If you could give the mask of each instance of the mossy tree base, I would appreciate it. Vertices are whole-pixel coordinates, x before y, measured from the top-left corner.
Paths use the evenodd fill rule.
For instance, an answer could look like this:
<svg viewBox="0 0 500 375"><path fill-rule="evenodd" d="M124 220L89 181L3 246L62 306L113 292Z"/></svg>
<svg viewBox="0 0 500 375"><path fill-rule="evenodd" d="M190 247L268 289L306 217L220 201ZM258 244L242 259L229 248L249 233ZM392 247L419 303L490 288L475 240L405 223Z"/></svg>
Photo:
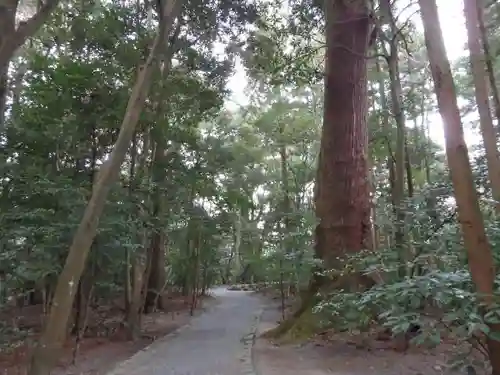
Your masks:
<svg viewBox="0 0 500 375"><path fill-rule="evenodd" d="M305 311L298 317L292 317L284 321L275 328L264 333L261 337L268 338L278 343L291 343L303 341L313 336L319 330L318 319L310 308L309 310Z"/></svg>
<svg viewBox="0 0 500 375"><path fill-rule="evenodd" d="M301 307L290 317L282 321L278 326L263 333L261 337L270 339L282 343L301 341L309 338L319 330L318 317L313 313L313 309L319 300L316 294L317 294L323 281L318 278L314 278L308 290L303 293Z"/></svg>
<svg viewBox="0 0 500 375"><path fill-rule="evenodd" d="M304 291L300 308L290 317L281 322L277 327L263 333L261 337L270 339L279 343L286 343L306 340L324 328L320 326L321 317L313 313L313 309L321 299L320 294L328 295L331 291L340 289L362 291L369 289L377 283L370 277L359 274L344 278L340 278L334 281L315 273L308 290Z"/></svg>

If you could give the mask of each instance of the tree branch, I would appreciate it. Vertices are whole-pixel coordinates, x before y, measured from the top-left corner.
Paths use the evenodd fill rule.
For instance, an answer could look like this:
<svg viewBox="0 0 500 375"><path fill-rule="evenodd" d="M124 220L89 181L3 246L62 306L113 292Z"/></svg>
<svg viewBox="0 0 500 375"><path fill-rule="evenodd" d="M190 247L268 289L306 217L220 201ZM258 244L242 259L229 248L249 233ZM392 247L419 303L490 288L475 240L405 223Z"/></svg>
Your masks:
<svg viewBox="0 0 500 375"><path fill-rule="evenodd" d="M24 44L27 39L36 33L56 8L60 1L61 0L46 0L32 17L25 21L21 21L14 34L8 37L6 42L0 48L0 66L8 63L17 49Z"/></svg>

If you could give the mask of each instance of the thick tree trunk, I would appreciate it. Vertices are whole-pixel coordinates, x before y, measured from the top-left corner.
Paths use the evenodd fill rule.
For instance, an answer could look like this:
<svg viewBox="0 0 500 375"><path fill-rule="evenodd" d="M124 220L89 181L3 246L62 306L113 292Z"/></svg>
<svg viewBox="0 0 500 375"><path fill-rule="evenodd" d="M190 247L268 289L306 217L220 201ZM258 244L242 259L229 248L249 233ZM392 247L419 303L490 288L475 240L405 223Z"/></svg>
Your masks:
<svg viewBox="0 0 500 375"><path fill-rule="evenodd" d="M315 257L322 259L326 270L337 269L339 265L339 258L371 247L370 212L369 157L367 147L367 112L368 108L367 87L367 56L371 31L371 22L368 8L364 0L335 0L326 4L326 38L327 44L325 78L325 94L324 117L315 189L316 216L319 222L315 230ZM265 336L281 336L296 329L300 331L302 325L311 324L306 321L316 300L315 293L323 287L339 287L357 289L375 284L371 279L367 284L366 278L343 278L333 281L332 285L324 285L329 281L318 273L314 272L308 290L303 293L301 306L291 317L280 324L276 329L268 331Z"/></svg>
<svg viewBox="0 0 500 375"><path fill-rule="evenodd" d="M478 201L478 197L475 188L467 148L465 141L456 95L456 90L446 52L438 15L436 0L419 0L424 28L425 41L427 48L432 75L440 113L443 120L446 145L446 153L457 204L458 218L460 223L472 279L478 292L486 305L492 302L492 298L495 274L495 267L489 242L485 232L484 224ZM493 369L493 375L500 375L500 341L489 339L488 346L490 359ZM498 335L500 331L498 324L491 324L490 329Z"/></svg>
<svg viewBox="0 0 500 375"><path fill-rule="evenodd" d="M368 9L363 1L336 1L332 2L327 8L327 45L324 120L321 139L321 154L318 167L318 185L316 201L316 214L319 221L316 233L318 249L327 267L334 268L338 265L337 257L349 253L356 252L370 247L369 157L366 149L367 139L367 56L371 25Z"/></svg>
<svg viewBox="0 0 500 375"><path fill-rule="evenodd" d="M478 23L479 20L477 0L464 0L464 10L468 39L468 45L470 53L470 58L475 96L479 114L481 132L485 149L489 180L493 197L496 202L496 211L500 214L500 159L497 147L497 142L496 132L494 128L489 103L488 85L485 73L486 66L485 61L486 57L481 48L481 32Z"/></svg>
<svg viewBox="0 0 500 375"><path fill-rule="evenodd" d="M33 356L29 375L49 375L52 368L56 362L60 351L65 341L68 321L73 303L77 286L83 271L90 248L95 236L101 214L109 192L119 173L120 167L127 151L150 87L152 72L156 65L156 58L164 43L165 35L171 28L173 16L172 10L177 0L171 0L167 5L165 11L167 21L160 24L160 29L155 39L148 58L138 75L137 81L133 88L121 126L119 135L110 157L102 167L94 187L93 192L73 239L64 267L58 281L47 323L36 347Z"/></svg>

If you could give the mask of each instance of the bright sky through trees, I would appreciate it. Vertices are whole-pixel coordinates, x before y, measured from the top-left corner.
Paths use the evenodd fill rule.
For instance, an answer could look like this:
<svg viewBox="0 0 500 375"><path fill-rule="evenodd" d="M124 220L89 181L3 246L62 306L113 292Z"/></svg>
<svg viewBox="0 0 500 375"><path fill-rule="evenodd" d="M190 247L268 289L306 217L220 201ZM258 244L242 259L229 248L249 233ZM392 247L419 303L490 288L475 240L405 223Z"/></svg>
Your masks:
<svg viewBox="0 0 500 375"><path fill-rule="evenodd" d="M463 0L438 0L439 13L445 42L449 59L451 63L466 53L465 47L467 38L463 13ZM230 108L235 108L239 105L247 104L248 100L244 92L247 80L242 65L238 63L236 71L230 80L229 87L233 93L230 101L227 106ZM438 143L444 146L444 141L443 128L440 116L437 112L429 118L432 124L430 128L431 137ZM405 9L401 16L402 18L410 16L417 26L419 30L423 32L420 16L417 12L417 4L409 7L402 6L401 8ZM469 124L464 123L466 139L469 144L474 144L480 141L480 137L476 132L472 130Z"/></svg>

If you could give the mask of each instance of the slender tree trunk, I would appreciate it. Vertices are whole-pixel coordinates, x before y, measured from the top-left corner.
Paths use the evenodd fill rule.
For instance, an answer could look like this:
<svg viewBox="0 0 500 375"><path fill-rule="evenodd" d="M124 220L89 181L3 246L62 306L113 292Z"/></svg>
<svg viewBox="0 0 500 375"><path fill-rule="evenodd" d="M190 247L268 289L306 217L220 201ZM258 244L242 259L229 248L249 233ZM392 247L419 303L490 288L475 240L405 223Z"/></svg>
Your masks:
<svg viewBox="0 0 500 375"><path fill-rule="evenodd" d="M284 281L285 283L285 273L284 266L285 254L289 253L290 249L290 240L289 242L291 228L290 213L290 199L289 194L288 171L287 148L285 138L285 127L284 123L281 123L279 128L280 134L280 153L281 175L281 182L283 195L281 229L281 252L279 262L280 274L279 281L280 285L281 305L282 319L285 320L285 305L286 299Z"/></svg>
<svg viewBox="0 0 500 375"><path fill-rule="evenodd" d="M446 52L438 15L436 0L419 0L424 28L425 41L427 48L432 75L440 113L443 118L447 157L457 205L458 217L460 223L472 279L479 294L487 306L492 302L495 273L495 267L489 241L486 235L483 220L478 201L478 197L475 188L462 126L456 95L456 90ZM494 375L500 375L500 341L489 339L487 344ZM491 324L490 328L496 335L500 334L500 328L498 324Z"/></svg>
<svg viewBox="0 0 500 375"><path fill-rule="evenodd" d="M380 97L379 103L382 113L380 127L386 135L390 133L389 114L389 110L387 102L386 92L382 70L380 65L380 59L376 58L375 64L378 80L378 90ZM388 135L386 138L386 153L387 151L386 164L389 174L388 178L389 186L389 191L390 201L394 211L396 206L394 198L396 194L395 192L396 184L394 155L393 154L391 144L391 140ZM385 246L390 247L393 239L389 233L384 234L385 241Z"/></svg>
<svg viewBox="0 0 500 375"><path fill-rule="evenodd" d="M370 204L371 210L371 220L372 222L370 230L371 230L371 237L372 249L376 252L379 248L379 237L377 221L377 214L376 205L374 199L375 193L376 191L375 174L372 167L376 161L372 160L370 162L370 171L369 176L370 190L371 206Z"/></svg>
<svg viewBox="0 0 500 375"><path fill-rule="evenodd" d="M405 141L404 145L405 151L404 150L405 158L405 167L407 187L407 194L410 199L414 196L413 172L411 162L411 158L408 145L408 141L405 136Z"/></svg>
<svg viewBox="0 0 500 375"><path fill-rule="evenodd" d="M1 46L6 43L7 39L15 33L15 19L18 5L18 1L12 0L0 0L0 46ZM11 51L5 52L5 57L0 56L0 135L2 134L4 127L8 86L8 70L10 61L13 57ZM0 47L0 51L3 49Z"/></svg>
<svg viewBox="0 0 500 375"><path fill-rule="evenodd" d="M140 330L141 320L141 314L142 310L141 306L143 301L142 294L144 283L143 279L147 268L147 257L144 252L136 255L134 261L134 265L132 269L132 290L131 301L126 319L129 339L133 340L137 339Z"/></svg>
<svg viewBox="0 0 500 375"><path fill-rule="evenodd" d="M234 225L234 249L233 253L234 259L234 283L238 283L241 271L241 262L240 253L242 225L242 219L241 215L240 208L237 208L236 219Z"/></svg>
<svg viewBox="0 0 500 375"><path fill-rule="evenodd" d="M200 261L199 262L201 246L202 246L201 228L198 228L197 238L194 242L193 253L194 258L193 261L193 285L192 290L190 311L190 315L193 316L197 305L198 300L199 288L199 279L200 279L199 275Z"/></svg>
<svg viewBox="0 0 500 375"><path fill-rule="evenodd" d="M147 290L144 308L145 313L149 313L153 312L157 309L163 309L163 300L161 297L162 289L165 283L165 235L163 229L159 229L154 231L151 238L150 248L148 253L149 259L148 263L150 266L149 276L147 280Z"/></svg>
<svg viewBox="0 0 500 375"><path fill-rule="evenodd" d="M112 152L109 158L102 167L94 187L93 192L71 244L66 261L58 281L47 323L35 349L28 375L49 375L52 368L56 362L66 338L66 331L71 310L74 300L76 289L84 268L88 253L95 236L101 214L109 192L119 173L120 168L132 138L149 90L152 72L156 66L155 62L158 53L163 46L165 36L171 28L173 19L172 10L177 0L171 0L165 8L167 21L160 23L160 29L155 39L149 55L138 75L137 81L133 88L121 126L119 135Z"/></svg>
<svg viewBox="0 0 500 375"><path fill-rule="evenodd" d="M8 71L9 63L4 64L0 66L0 135L2 134L5 126L5 116L7 99L8 85ZM0 41L1 44L1 38Z"/></svg>
<svg viewBox="0 0 500 375"><path fill-rule="evenodd" d="M140 308L139 301L142 301L141 297L142 283L142 273L139 277L136 273L137 268L141 269L141 264L139 261L140 254L137 253L144 250L144 248L138 248L133 254L128 247L125 249L125 303L125 323L127 327L127 335L130 340L135 340L139 331L140 323ZM134 197L136 174L136 159L138 156L137 148L138 132L134 131L130 153L129 178L129 186L128 193L130 201L136 204ZM140 32L141 16L141 5L139 0L136 0L136 32L138 36ZM139 162L139 173L143 173L147 156L149 149L149 144L143 144L143 151L141 155L143 163ZM145 134L148 134L148 127ZM139 235L140 240L144 239ZM140 185L140 179L137 180ZM142 234L146 231L143 229Z"/></svg>
<svg viewBox="0 0 500 375"><path fill-rule="evenodd" d="M130 249L127 247L125 250L125 286L124 290L125 294L124 296L126 316L129 313L132 299L132 291L131 264L132 258ZM138 155L137 150L137 141L138 135L135 131L132 140L132 145L130 151L129 179L128 194L130 200L134 203L134 192L136 164L136 160Z"/></svg>
<svg viewBox="0 0 500 375"><path fill-rule="evenodd" d="M399 39L397 36L399 31L392 13L390 0L382 0L381 9L385 10L385 16L390 27L389 40L389 51L384 50L387 57L390 82L390 87L392 110L396 125L395 173L394 178L393 200L395 215L395 245L401 258L401 264L406 264L408 254L405 248L405 210L403 206L403 202L405 193L405 144L406 140L405 117L402 105L402 89L399 70L398 45ZM404 274L404 267L399 271Z"/></svg>
<svg viewBox="0 0 500 375"><path fill-rule="evenodd" d="M153 312L154 310L163 308L163 299L159 294L165 283L165 242L166 238L163 220L164 210L164 199L161 187L165 182L165 174L167 169L166 156L166 146L163 133L161 135L161 129L152 129L156 143L152 172L152 178L154 183L153 206L153 210L152 215L156 224L151 235L151 245L148 254L150 258L151 269L148 281L148 289L145 301L144 311L147 313Z"/></svg>
<svg viewBox="0 0 500 375"><path fill-rule="evenodd" d="M158 309L164 309L162 294L166 284L165 264L166 254L166 233L164 225L163 217L166 211L164 198L161 186L164 185L168 172L167 144L163 130L157 126L151 130L155 143L155 150L153 154L152 179L155 187L152 199L153 203L153 211L152 215L156 224L151 235L151 246L148 253L150 268L149 276L147 280L147 291L145 301L144 310L148 313ZM178 40L181 24L180 19L169 39L170 48L161 52L164 65L160 67L160 73L161 85L164 86L164 73L168 73L171 69L172 60ZM156 105L156 113L159 122L165 119L164 107L163 102L165 98L157 98Z"/></svg>
<svg viewBox="0 0 500 375"><path fill-rule="evenodd" d="M475 97L479 114L481 132L485 149L489 180L493 197L496 203L496 212L500 215L500 159L497 147L497 134L494 128L489 103L488 86L485 74L485 59L486 57L481 48L481 33L478 23L479 17L477 0L464 0L464 11L467 31L473 82L475 90Z"/></svg>
<svg viewBox="0 0 500 375"><path fill-rule="evenodd" d="M88 301L91 295L91 291L93 290L93 283L94 277L93 273L95 268L91 258L90 267L84 267L83 274L78 285L77 293L75 299L75 313L74 326L71 333L76 334L78 341L80 338L80 333L86 323L87 317L86 317ZM96 123L93 123L91 133L90 131L91 155L90 165L88 171L88 181L90 189L89 199L91 197L91 193L93 189L94 179L96 173L97 151L98 144L97 143ZM91 247L91 253L95 246L97 241L94 241Z"/></svg>
<svg viewBox="0 0 500 375"><path fill-rule="evenodd" d="M396 139L395 162L396 166L395 171L395 195L394 200L397 212L403 211L400 209L404 196L404 188L405 184L404 180L405 172L405 118L404 112L402 108L402 88L400 78L398 62L398 52L397 43L394 39L391 44L388 60L390 81L391 83L391 94L392 110L396 125ZM403 215L400 212L398 216Z"/></svg>
<svg viewBox="0 0 500 375"><path fill-rule="evenodd" d="M484 20L484 5L481 0L476 1L478 21L481 37L483 49L489 81L491 93L492 93L494 107L497 120L497 135L500 130L500 97L498 92L498 88L496 82L495 73L493 63L493 57L490 50L489 42Z"/></svg>
<svg viewBox="0 0 500 375"><path fill-rule="evenodd" d="M139 333L141 322L141 315L143 304L143 297L144 279L146 274L147 264L147 238L149 231L145 228L141 232L140 241L141 245L131 257L131 269L127 266L127 272L131 274L130 287L130 303L126 315L126 322L128 330L128 338L135 341ZM133 175L134 177L133 181L141 181L146 173L147 169L147 161L150 149L149 136L149 130L146 130L143 138L142 147L142 152L138 161L138 173ZM146 213L142 210L138 210L137 214L145 220Z"/></svg>

